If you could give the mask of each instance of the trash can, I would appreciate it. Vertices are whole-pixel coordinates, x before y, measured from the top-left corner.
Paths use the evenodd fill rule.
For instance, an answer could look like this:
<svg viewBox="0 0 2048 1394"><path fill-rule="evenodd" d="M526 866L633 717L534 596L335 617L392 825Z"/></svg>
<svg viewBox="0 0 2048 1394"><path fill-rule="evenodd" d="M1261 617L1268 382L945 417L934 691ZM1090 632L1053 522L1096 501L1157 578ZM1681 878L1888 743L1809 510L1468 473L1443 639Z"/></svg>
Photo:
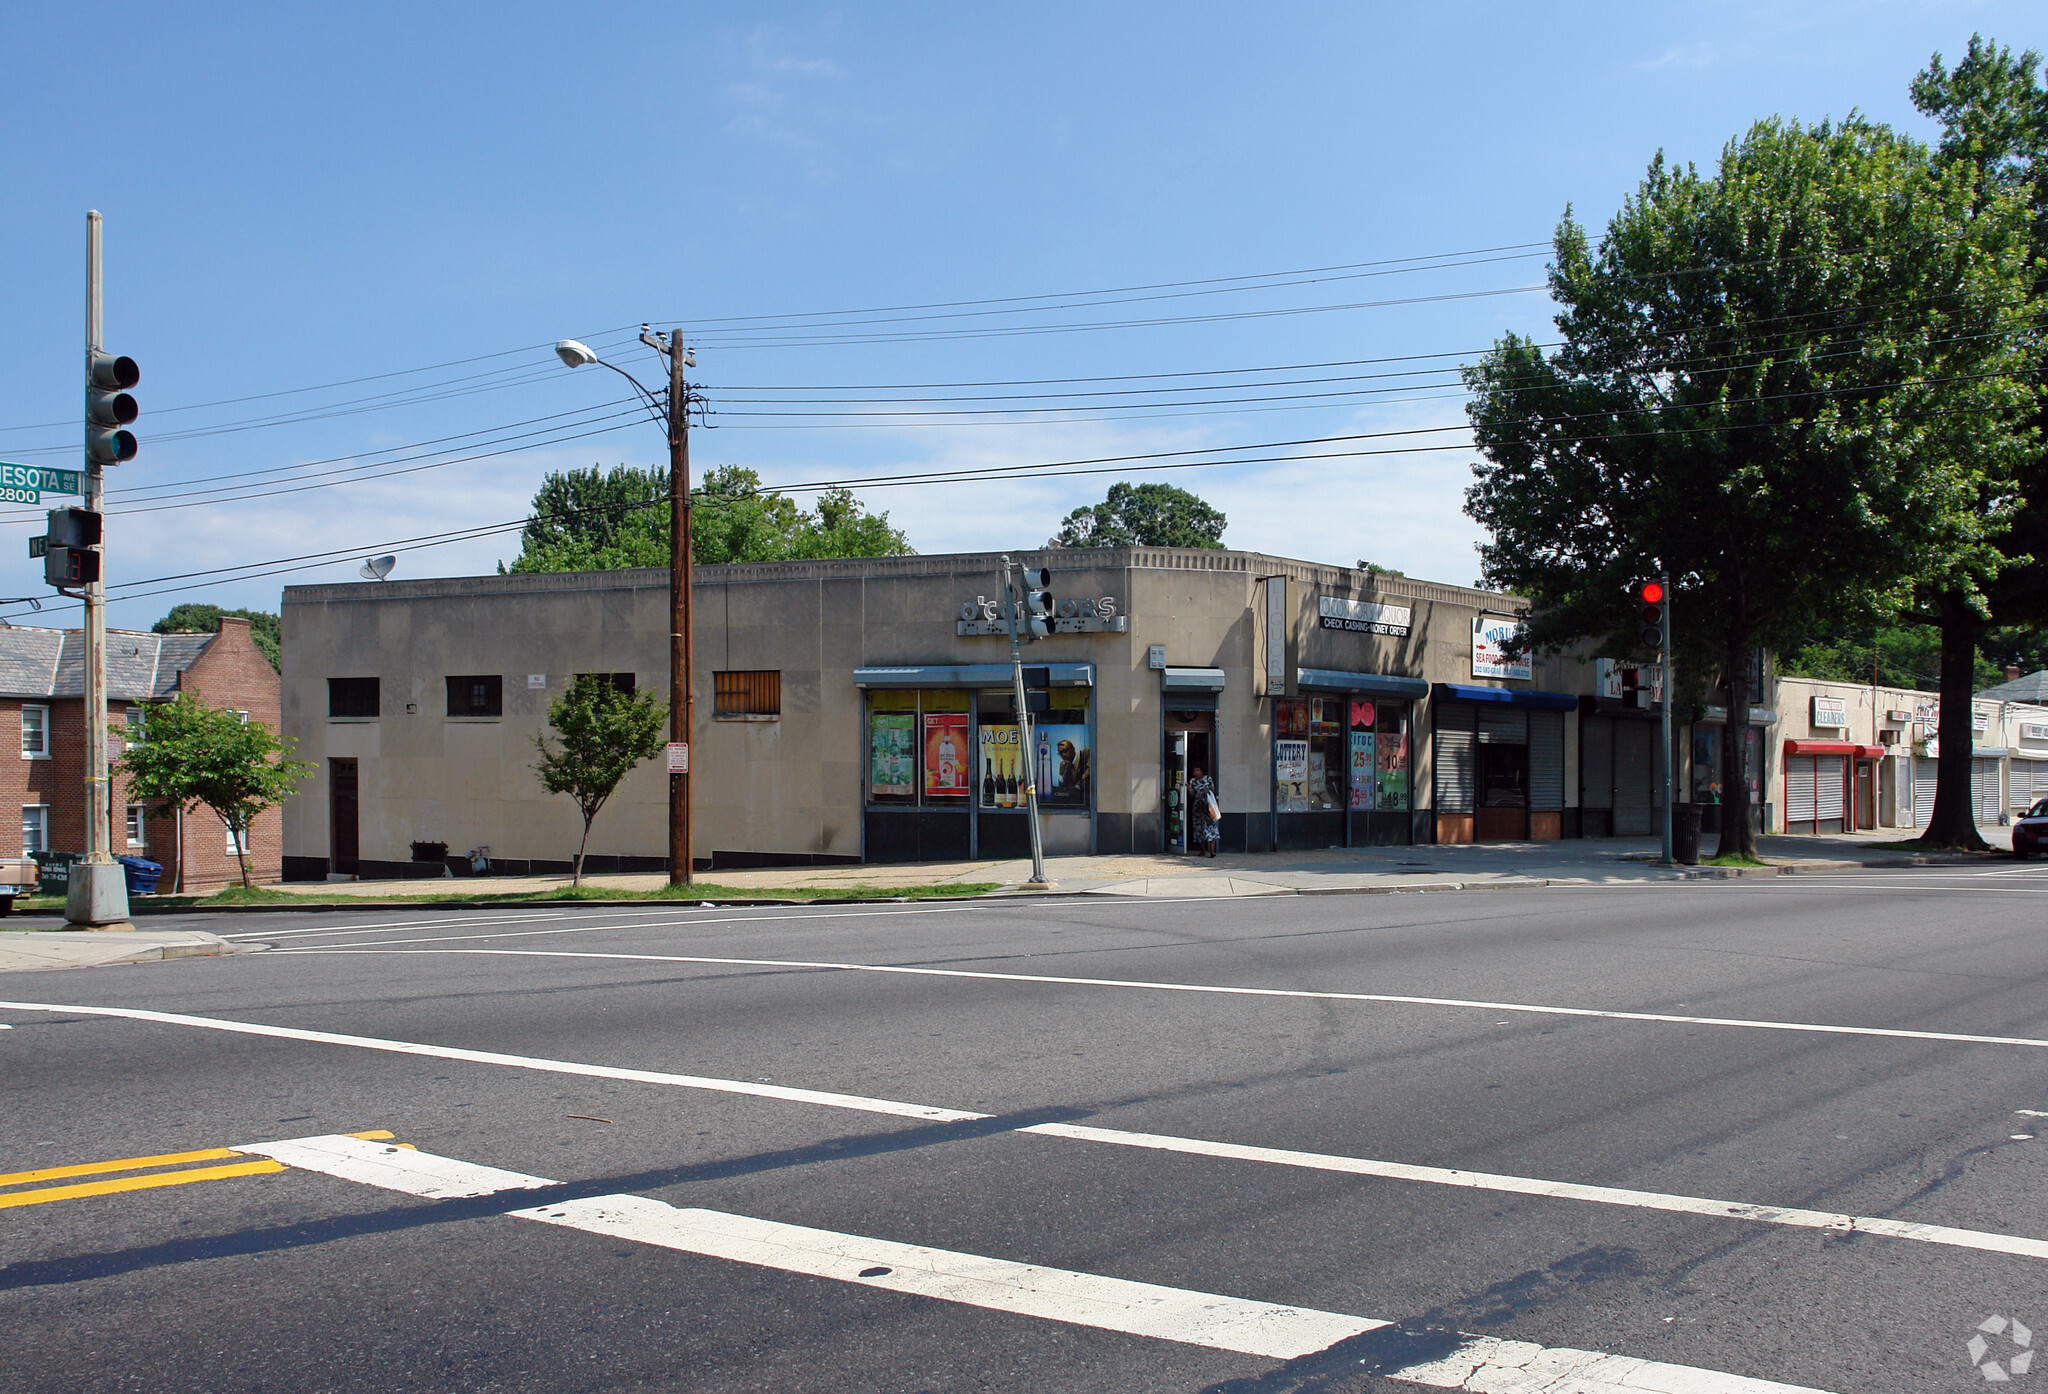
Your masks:
<svg viewBox="0 0 2048 1394"><path fill-rule="evenodd" d="M1695 803L1674 803L1672 807L1672 856L1675 863L1692 866L1699 864L1700 830L1702 806Z"/></svg>
<svg viewBox="0 0 2048 1394"><path fill-rule="evenodd" d="M36 852L30 854L40 870L37 894L63 896L68 895L69 867L80 859L80 854L69 852Z"/></svg>
<svg viewBox="0 0 2048 1394"><path fill-rule="evenodd" d="M161 865L143 858L129 857L118 857L117 861L123 866L126 888L129 894L154 894L163 869Z"/></svg>

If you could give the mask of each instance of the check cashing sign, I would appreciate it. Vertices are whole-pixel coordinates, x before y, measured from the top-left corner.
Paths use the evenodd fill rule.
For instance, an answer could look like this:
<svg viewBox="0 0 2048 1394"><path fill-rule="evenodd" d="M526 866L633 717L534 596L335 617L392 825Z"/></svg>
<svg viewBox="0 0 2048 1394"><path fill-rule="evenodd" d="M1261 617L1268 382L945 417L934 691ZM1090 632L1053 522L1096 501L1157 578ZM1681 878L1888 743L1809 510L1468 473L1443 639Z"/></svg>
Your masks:
<svg viewBox="0 0 2048 1394"><path fill-rule="evenodd" d="M40 504L42 492L76 494L81 494L81 475L80 471L56 469L7 463L0 463L0 503Z"/></svg>

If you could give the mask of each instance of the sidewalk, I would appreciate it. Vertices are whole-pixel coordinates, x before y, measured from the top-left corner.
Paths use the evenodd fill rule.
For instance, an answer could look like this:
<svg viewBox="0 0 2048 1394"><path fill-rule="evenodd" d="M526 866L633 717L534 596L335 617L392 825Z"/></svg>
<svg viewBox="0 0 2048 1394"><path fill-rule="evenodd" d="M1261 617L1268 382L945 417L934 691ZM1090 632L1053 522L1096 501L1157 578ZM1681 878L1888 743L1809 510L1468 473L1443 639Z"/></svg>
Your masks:
<svg viewBox="0 0 2048 1394"><path fill-rule="evenodd" d="M1045 870L1061 892L1150 897L1229 896L1366 892L1683 880L1730 874L1715 868L1667 868L1654 865L1659 843L1651 839L1577 839L1538 843L1360 848L1268 854L1223 854L1214 859L1154 854L1050 857ZM726 890L766 896L798 888L861 894L873 889L995 883L1006 893L1018 893L1031 872L1028 858L934 863L853 865L702 872L699 881ZM1916 854L1888 845L1903 840L1907 830L1885 829L1870 833L1814 836L1767 835L1759 840L1761 858L1793 873L1913 863ZM291 884L275 888L324 899L357 896L484 896L567 888L569 877L536 876ZM665 873L586 876L586 886L649 891L667 884ZM2009 831L1983 829L1986 840L2005 847ZM1702 850L1710 856L1714 840L1709 834Z"/></svg>
<svg viewBox="0 0 2048 1394"><path fill-rule="evenodd" d="M217 935L201 931L151 930L119 931L56 930L33 932L0 932L0 972L109 966L188 957L208 957L241 951L240 946L228 944Z"/></svg>

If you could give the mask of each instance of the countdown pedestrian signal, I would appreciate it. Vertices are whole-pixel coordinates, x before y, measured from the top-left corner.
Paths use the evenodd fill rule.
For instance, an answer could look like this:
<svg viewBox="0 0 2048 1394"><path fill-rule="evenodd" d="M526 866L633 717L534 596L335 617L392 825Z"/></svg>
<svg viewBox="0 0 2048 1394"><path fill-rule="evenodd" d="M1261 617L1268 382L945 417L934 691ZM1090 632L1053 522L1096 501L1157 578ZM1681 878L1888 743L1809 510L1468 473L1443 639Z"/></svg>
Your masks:
<svg viewBox="0 0 2048 1394"><path fill-rule="evenodd" d="M1668 648L1669 638L1668 604L1664 586L1659 581L1645 581L1638 586L1636 596L1641 606L1639 642L1643 648L1661 652Z"/></svg>

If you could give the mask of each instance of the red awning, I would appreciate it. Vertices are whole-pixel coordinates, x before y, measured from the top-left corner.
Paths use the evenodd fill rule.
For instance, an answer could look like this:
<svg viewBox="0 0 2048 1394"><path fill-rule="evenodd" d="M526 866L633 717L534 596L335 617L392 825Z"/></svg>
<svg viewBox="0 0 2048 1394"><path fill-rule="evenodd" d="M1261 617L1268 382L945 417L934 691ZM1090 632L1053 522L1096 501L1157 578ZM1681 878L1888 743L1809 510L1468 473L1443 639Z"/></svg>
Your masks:
<svg viewBox="0 0 2048 1394"><path fill-rule="evenodd" d="M1875 745L1864 745L1843 741L1790 739L1785 742L1785 754L1790 755L1832 755L1851 756L1860 760L1875 760L1884 758L1889 752L1886 747Z"/></svg>

